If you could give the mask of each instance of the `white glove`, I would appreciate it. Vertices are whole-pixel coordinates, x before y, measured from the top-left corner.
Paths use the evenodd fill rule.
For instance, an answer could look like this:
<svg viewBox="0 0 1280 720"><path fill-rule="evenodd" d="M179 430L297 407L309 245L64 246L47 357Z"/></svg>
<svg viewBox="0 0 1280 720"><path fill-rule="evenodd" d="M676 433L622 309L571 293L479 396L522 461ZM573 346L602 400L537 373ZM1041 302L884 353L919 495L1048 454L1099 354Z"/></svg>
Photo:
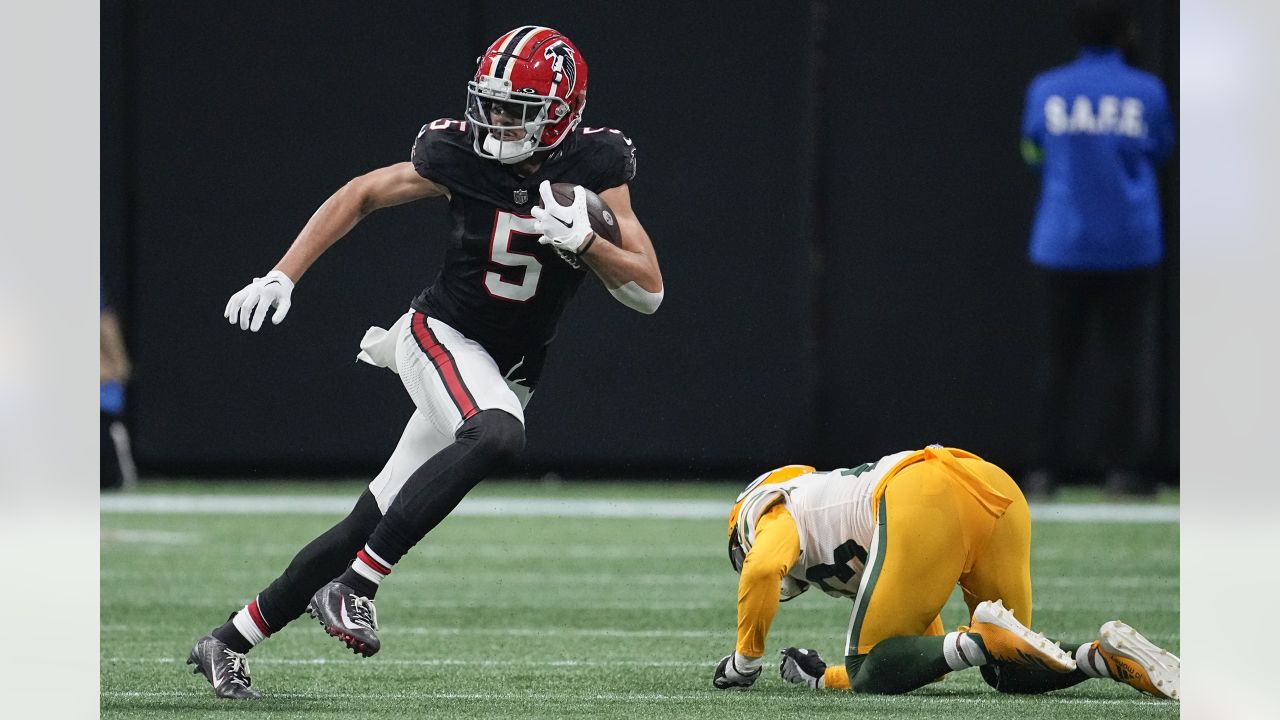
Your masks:
<svg viewBox="0 0 1280 720"><path fill-rule="evenodd" d="M718 689L740 689L744 690L750 688L759 677L761 673L761 668L758 659L754 661L756 665L754 670L739 669L740 661L745 659L735 653L722 658L716 668L713 678L713 686Z"/></svg>
<svg viewBox="0 0 1280 720"><path fill-rule="evenodd" d="M272 318L273 325L283 321L291 306L291 293L295 283L284 273L274 269L263 277L255 279L247 286L233 295L227 303L224 313L230 324L239 323L241 329L256 332L260 329L271 306L277 306Z"/></svg>
<svg viewBox="0 0 1280 720"><path fill-rule="evenodd" d="M824 687L825 672L827 667L818 654L813 650L802 648L788 647L781 651L782 659L780 665L780 674L783 679L792 683L805 685L812 689L820 689Z"/></svg>
<svg viewBox="0 0 1280 720"><path fill-rule="evenodd" d="M584 189L580 186L574 186L574 202L568 206L563 206L558 203L552 194L550 182L545 180L538 186L544 207L533 207L530 212L535 219L534 229L542 234L538 243L551 245L556 249L577 256L585 252L595 242L595 234L591 228Z"/></svg>

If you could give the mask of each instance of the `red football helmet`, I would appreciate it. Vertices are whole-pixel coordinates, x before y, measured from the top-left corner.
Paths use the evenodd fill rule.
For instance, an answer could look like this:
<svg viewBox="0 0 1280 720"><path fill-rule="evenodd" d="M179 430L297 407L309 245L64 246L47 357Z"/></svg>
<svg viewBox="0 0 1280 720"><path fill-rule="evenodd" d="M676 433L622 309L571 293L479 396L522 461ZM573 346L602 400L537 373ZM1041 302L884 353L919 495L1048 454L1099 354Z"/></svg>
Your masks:
<svg viewBox="0 0 1280 720"><path fill-rule="evenodd" d="M465 118L471 124L475 153L510 165L526 159L535 152L556 147L568 136L579 122L586 102L588 71L584 58L571 41L556 30L537 26L524 26L508 32L495 41L480 58L474 80L468 83L468 99Z"/></svg>

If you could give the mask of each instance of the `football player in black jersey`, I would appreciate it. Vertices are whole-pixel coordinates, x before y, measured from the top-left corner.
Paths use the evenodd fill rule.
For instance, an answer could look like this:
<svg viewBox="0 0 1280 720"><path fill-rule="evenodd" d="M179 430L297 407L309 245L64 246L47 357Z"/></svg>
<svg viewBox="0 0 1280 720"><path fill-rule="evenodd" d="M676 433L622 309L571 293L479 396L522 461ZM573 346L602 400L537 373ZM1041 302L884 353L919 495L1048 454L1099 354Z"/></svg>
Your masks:
<svg viewBox="0 0 1280 720"><path fill-rule="evenodd" d="M256 333L273 306L272 323L281 323L290 308L292 286L323 253L372 211L425 198L446 197L455 225L440 273L390 330L370 328L362 342L360 359L396 371L417 406L392 456L347 517L303 548L280 576L226 622L198 641L187 660L210 681L218 698L257 698L243 654L306 611L356 653L369 657L379 650L373 599L378 586L404 554L444 518L476 483L511 459L524 446L524 408L537 383L560 314L590 268L620 302L642 313L654 313L664 294L655 248L631 208L628 184L636 172L635 147L619 130L578 127L586 99L588 65L569 39L548 27L524 26L504 34L481 56L462 119L439 119L421 128L408 160L353 179L324 202L274 268L231 297L224 312L229 322ZM621 231L621 245L595 241L580 187L595 192L609 205ZM575 201L564 207L551 196L551 182L575 184Z"/></svg>

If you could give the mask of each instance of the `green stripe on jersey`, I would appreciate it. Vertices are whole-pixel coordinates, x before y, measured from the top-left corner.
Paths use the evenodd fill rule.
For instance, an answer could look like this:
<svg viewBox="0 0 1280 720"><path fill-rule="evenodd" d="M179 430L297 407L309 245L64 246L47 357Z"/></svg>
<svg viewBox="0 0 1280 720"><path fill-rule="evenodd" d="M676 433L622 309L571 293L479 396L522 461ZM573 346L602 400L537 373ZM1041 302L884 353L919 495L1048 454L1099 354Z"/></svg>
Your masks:
<svg viewBox="0 0 1280 720"><path fill-rule="evenodd" d="M883 563L887 543L886 523L887 519L886 506L886 497L882 495L878 509L878 517L877 538L875 554L870 567L865 569L867 576L856 601L855 611L848 642L852 646L845 649L851 654L856 654L859 646L859 638L864 618L875 588Z"/></svg>

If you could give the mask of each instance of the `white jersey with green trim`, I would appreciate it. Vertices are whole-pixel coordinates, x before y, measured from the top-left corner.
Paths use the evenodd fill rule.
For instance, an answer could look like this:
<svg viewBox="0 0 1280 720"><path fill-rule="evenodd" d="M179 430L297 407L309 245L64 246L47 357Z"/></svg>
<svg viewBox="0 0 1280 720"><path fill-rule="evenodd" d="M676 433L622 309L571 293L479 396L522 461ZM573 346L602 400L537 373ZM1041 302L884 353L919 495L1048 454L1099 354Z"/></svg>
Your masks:
<svg viewBox="0 0 1280 720"><path fill-rule="evenodd" d="M738 522L745 550L749 550L754 540L757 521L766 509L781 498L797 526L801 549L799 560L787 575L804 584L815 584L828 594L837 597L855 598L876 528L873 517L872 497L879 482L903 460L917 451L903 451L860 466L804 474L776 484L767 483L768 474L762 476L742 493Z"/></svg>

